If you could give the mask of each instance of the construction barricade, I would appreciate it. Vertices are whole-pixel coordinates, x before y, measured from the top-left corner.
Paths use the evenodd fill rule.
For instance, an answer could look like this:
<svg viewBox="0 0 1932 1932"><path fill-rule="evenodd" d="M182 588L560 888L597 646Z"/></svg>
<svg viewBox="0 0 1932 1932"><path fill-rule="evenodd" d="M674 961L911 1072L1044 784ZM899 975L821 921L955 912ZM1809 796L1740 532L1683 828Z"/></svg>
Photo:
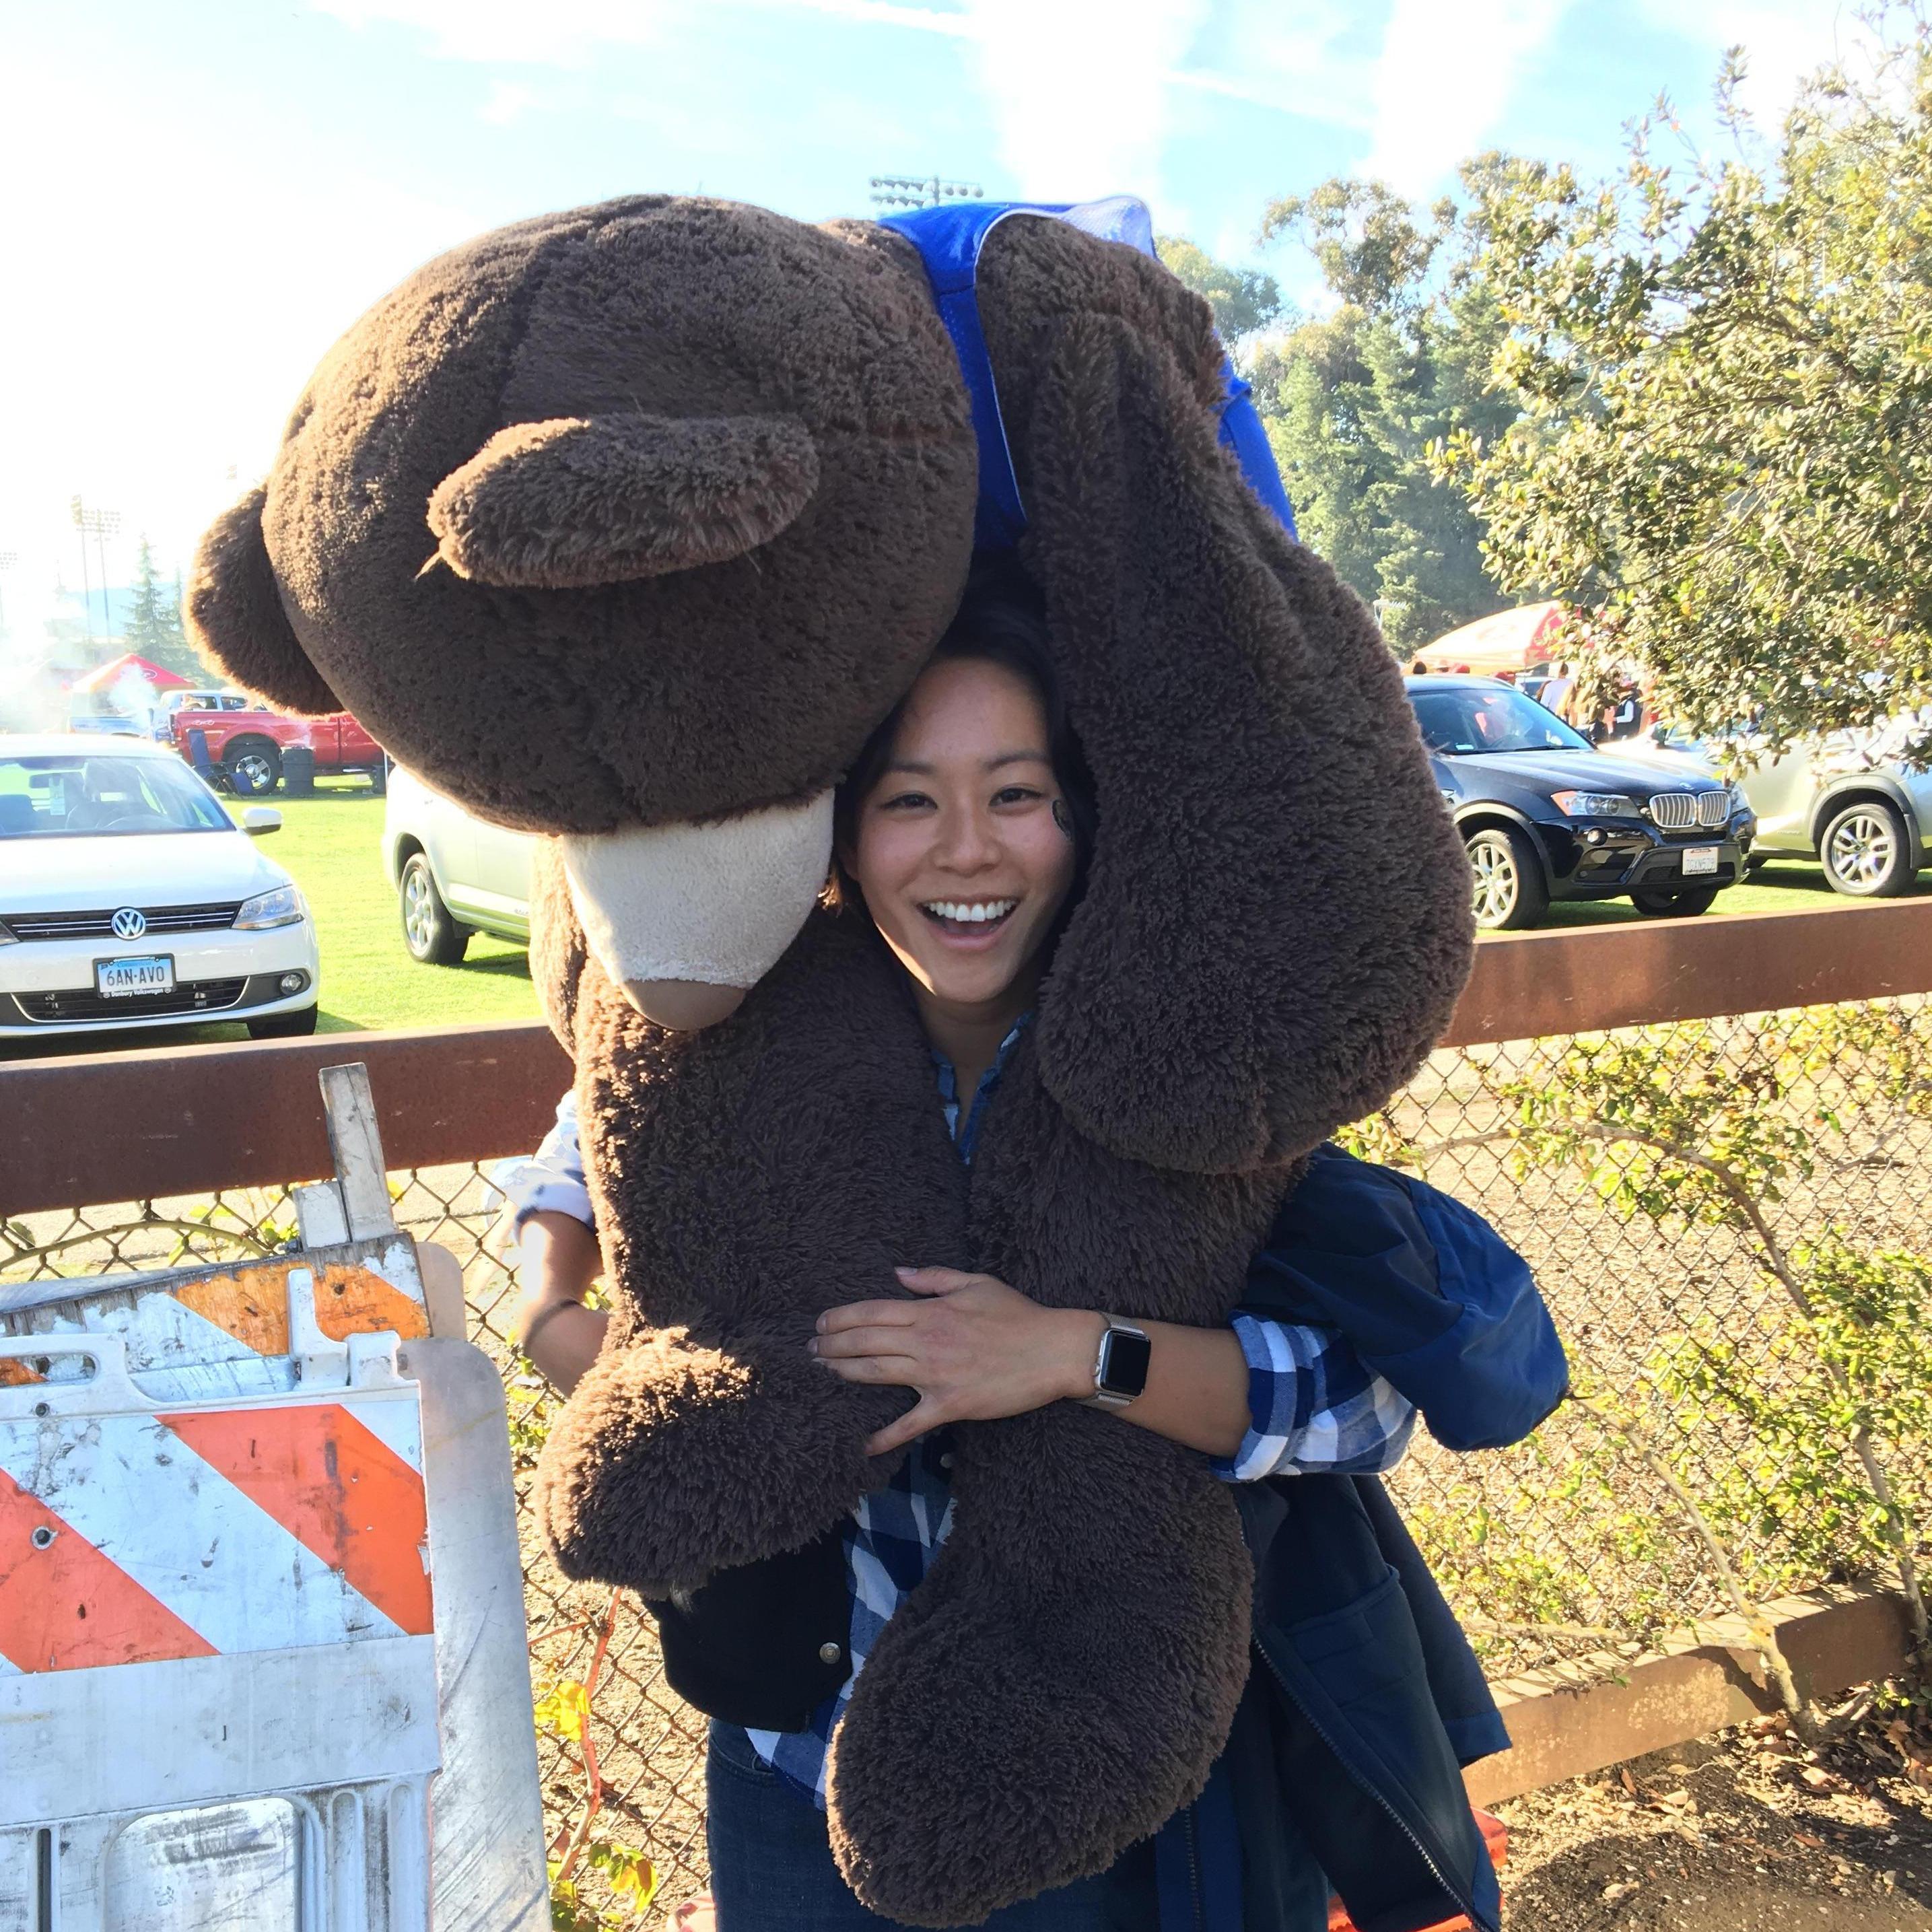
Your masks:
<svg viewBox="0 0 1932 1932"><path fill-rule="evenodd" d="M461 1308L431 1310L413 1244L392 1220L366 1078L359 1066L323 1073L338 1180L301 1191L299 1247L256 1264L16 1286L0 1300L0 1932L536 1932L550 1921L519 1564L501 1385L489 1359L462 1340Z"/></svg>

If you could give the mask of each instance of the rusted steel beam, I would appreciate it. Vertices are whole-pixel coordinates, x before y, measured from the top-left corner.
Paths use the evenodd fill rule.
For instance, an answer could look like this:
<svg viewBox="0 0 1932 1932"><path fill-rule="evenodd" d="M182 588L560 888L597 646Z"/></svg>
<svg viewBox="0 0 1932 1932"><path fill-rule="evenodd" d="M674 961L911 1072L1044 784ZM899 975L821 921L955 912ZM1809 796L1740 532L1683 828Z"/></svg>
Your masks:
<svg viewBox="0 0 1932 1932"><path fill-rule="evenodd" d="M316 1078L321 1067L361 1060L368 1064L388 1159L397 1168L489 1159L535 1145L569 1078L568 1061L545 1028L534 1024L323 1036L308 1040L202 1046L0 1063L0 1214L311 1179L332 1171ZM1497 936L1478 947L1474 972L1442 1043L1454 1046L1932 990L1932 898L1864 906Z"/></svg>
<svg viewBox="0 0 1932 1932"><path fill-rule="evenodd" d="M334 1034L298 1040L218 1045L0 1063L0 1214L313 1179L333 1172L318 1079L321 1068L360 1060L368 1066L386 1158L394 1168L488 1159L536 1145L572 1076L569 1060L546 1028L532 1024Z"/></svg>
<svg viewBox="0 0 1932 1932"><path fill-rule="evenodd" d="M1932 897L1817 910L1685 920L1657 920L1566 931L1492 935L1479 946L1472 976L1441 1044L1452 1046L1932 991Z"/></svg>

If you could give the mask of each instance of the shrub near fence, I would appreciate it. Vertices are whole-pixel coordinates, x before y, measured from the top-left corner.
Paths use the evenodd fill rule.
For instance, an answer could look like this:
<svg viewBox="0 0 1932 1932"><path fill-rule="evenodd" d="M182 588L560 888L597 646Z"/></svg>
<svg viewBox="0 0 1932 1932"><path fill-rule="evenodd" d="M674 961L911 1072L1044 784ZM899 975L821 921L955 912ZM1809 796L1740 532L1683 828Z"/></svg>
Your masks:
<svg viewBox="0 0 1932 1932"><path fill-rule="evenodd" d="M1916 1556L1927 1478L1928 1274L1918 1258L1932 1172L1932 902L1852 910L1539 934L1487 943L1448 1042L1392 1106L1348 1136L1362 1152L1409 1166L1491 1219L1531 1260L1572 1352L1585 1395L1514 1450L1454 1457L1421 1438L1392 1486L1494 1676L1580 1657L1603 1669L1690 1620L1822 1582L1895 1579ZM613 1910L644 1895L646 1857L670 1898L703 1886L702 1721L664 1685L650 1621L620 1593L566 1582L528 1530L527 1484L553 1400L506 1341L514 1282L491 1248L488 1160L533 1145L568 1076L562 1056L539 1028L503 1028L0 1065L0 1283L244 1255L284 1238L292 1222L286 1184L326 1170L314 1071L352 1055L369 1063L402 1225L452 1248L464 1265L473 1335L505 1372L515 1456L548 1820L572 1880ZM1891 1484L1882 1505L1855 1437ZM1746 1212L1718 1171L1746 1188Z"/></svg>

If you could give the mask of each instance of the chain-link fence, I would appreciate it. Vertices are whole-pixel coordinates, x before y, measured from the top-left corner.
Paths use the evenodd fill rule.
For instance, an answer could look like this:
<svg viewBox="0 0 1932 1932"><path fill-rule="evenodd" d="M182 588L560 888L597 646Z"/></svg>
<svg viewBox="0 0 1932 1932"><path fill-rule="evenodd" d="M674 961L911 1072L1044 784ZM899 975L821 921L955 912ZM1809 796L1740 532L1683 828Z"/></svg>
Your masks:
<svg viewBox="0 0 1932 1932"><path fill-rule="evenodd" d="M1932 1170L1932 1004L1917 998L1439 1052L1392 1108L1352 1137L1366 1153L1407 1165L1494 1223L1532 1263L1593 1402L1565 1406L1528 1443L1500 1452L1452 1456L1421 1436L1392 1487L1494 1676L1563 1659L1635 1654L1660 1631L1728 1608L1718 1568L1690 1514L1696 1510L1753 1597L1873 1574L1886 1538L1858 1509L1849 1453L1832 1432L1795 1299L1831 1296L1832 1256L1851 1253L1910 1286ZM539 1700L546 1815L560 1844L582 1822L590 1778L602 1786L601 1833L650 1854L670 1900L704 1886L702 1720L665 1687L650 1622L628 1598L561 1579L532 1532L526 1492L554 1400L506 1340L516 1283L490 1242L496 1204L479 1167L420 1168L392 1177L398 1220L417 1239L446 1244L464 1265L473 1335L505 1373L517 1475L533 1678ZM0 1282L232 1258L286 1239L295 1220L285 1190L253 1190L28 1216L4 1226ZM1900 1521L1915 1521L1928 1470L1910 1390L1866 1405L1865 1425L1894 1479ZM1887 1358L1894 1381L1924 1366Z"/></svg>

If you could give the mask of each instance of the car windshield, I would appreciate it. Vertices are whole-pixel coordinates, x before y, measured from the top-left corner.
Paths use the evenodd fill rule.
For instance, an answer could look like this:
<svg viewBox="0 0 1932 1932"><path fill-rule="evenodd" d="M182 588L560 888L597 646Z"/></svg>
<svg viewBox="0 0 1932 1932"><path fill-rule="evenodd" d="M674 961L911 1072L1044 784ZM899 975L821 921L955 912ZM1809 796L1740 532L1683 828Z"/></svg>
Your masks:
<svg viewBox="0 0 1932 1932"><path fill-rule="evenodd" d="M11 755L0 752L0 838L234 830L234 825L208 788L185 766L171 758L117 756L105 750L80 754Z"/></svg>
<svg viewBox="0 0 1932 1932"><path fill-rule="evenodd" d="M1562 749L1591 750L1590 742L1530 698L1512 688L1458 686L1446 688L1410 692L1426 746L1438 754L1471 755Z"/></svg>

